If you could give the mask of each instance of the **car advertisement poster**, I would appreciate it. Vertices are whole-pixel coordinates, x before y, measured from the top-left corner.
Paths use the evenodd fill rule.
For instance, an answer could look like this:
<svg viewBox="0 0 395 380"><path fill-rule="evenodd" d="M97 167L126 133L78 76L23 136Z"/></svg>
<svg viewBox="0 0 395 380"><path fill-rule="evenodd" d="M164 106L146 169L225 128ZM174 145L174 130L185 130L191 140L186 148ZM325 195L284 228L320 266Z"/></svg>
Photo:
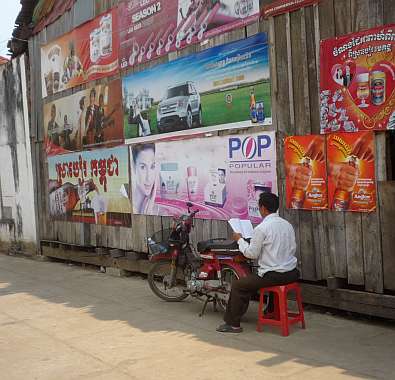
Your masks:
<svg viewBox="0 0 395 380"><path fill-rule="evenodd" d="M183 140L151 142L132 145L130 154L131 168L133 212L137 214L171 216L178 216L187 212L187 202L191 202L199 212L196 217L206 219L228 220L231 218L248 219L255 223L259 223L261 219L257 202L262 192L277 192L275 132L263 132L262 133L243 135L233 135L218 137L202 137Z"/></svg>
<svg viewBox="0 0 395 380"><path fill-rule="evenodd" d="M41 61L42 93L43 99L48 96L76 86L83 83L115 74L119 69L118 59L119 39L119 28L117 19L118 15L116 9L104 14L103 14L68 33L41 48Z"/></svg>
<svg viewBox="0 0 395 380"><path fill-rule="evenodd" d="M258 34L250 38L219 46L132 74L123 78L123 96L125 139L130 139L130 143L137 142L136 137L146 141L155 139L155 135L178 131L185 135L185 131L196 127L201 132L216 129L241 128L250 126L254 123L261 124L271 122L270 84L269 75L268 46L266 34Z"/></svg>
<svg viewBox="0 0 395 380"><path fill-rule="evenodd" d="M131 207L129 199L129 156L128 147L123 146L115 148L75 153L58 156L48 157L48 164L49 180L48 184L49 198L49 214L52 219L74 222L91 223L103 225L130 226L131 218Z"/></svg>
<svg viewBox="0 0 395 380"><path fill-rule="evenodd" d="M364 132L350 133L332 133L327 136L328 180L328 188L329 200L331 208L336 211L346 211L369 212L376 210L375 158L374 137L374 133L369 131Z"/></svg>
<svg viewBox="0 0 395 380"><path fill-rule="evenodd" d="M44 134L46 152L48 156L62 154L74 151L102 146L120 145L124 142L123 133L123 126L121 96L121 85L120 80L116 80L109 83L96 86L77 92L72 95L44 104Z"/></svg>
<svg viewBox="0 0 395 380"><path fill-rule="evenodd" d="M287 208L294 209L319 210L328 209L327 190L327 180L325 138L323 135L307 135L303 136L290 136L286 138L284 143L285 147L284 149L286 176L286 202Z"/></svg>
<svg viewBox="0 0 395 380"><path fill-rule="evenodd" d="M171 51L175 51L225 32L242 27L258 20L259 16L259 0L150 0L142 1L129 0L120 3L118 7L120 24L120 67L125 68L133 66L167 54Z"/></svg>
<svg viewBox="0 0 395 380"><path fill-rule="evenodd" d="M342 132L342 131L351 132L366 130L395 130L395 25L394 24L321 41L320 88L320 117L321 133Z"/></svg>

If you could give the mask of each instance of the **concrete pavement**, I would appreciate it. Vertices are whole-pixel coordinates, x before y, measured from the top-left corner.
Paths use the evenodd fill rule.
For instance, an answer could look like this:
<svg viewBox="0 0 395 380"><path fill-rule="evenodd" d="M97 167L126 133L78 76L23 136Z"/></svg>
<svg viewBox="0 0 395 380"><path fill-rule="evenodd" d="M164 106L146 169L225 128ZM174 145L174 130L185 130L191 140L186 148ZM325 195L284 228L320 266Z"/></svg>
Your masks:
<svg viewBox="0 0 395 380"><path fill-rule="evenodd" d="M256 303L251 307L243 323L245 332L239 335L216 334L215 329L221 321L221 314L213 312L211 306L203 319L198 316L202 303L188 299L181 303L165 303L151 293L145 280L139 277L119 278L79 267L50 262L38 262L22 258L0 255L0 378L5 380L46 379L50 380L97 379L208 379L370 379L395 379L395 329L391 324L366 322L309 311L306 312L307 331L295 327L288 338L280 337L276 329L267 329L261 335L255 331Z"/></svg>

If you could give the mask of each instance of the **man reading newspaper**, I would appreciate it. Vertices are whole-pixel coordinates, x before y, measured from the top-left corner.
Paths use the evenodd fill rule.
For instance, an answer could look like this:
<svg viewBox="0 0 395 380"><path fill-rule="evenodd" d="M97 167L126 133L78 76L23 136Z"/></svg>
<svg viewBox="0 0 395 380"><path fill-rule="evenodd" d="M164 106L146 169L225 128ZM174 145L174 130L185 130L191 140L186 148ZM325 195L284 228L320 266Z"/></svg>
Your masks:
<svg viewBox="0 0 395 380"><path fill-rule="evenodd" d="M251 274L238 280L233 280L232 285L231 292L224 318L225 323L217 328L218 332L229 333L238 333L243 331L240 325L240 320L242 316L247 310L250 298L253 295L261 288L279 285L283 285L297 281L299 277L299 273L296 268L297 264L297 260L295 256L296 246L294 229L291 224L277 214L279 206L279 200L276 194L268 193L261 193L259 200L259 210L263 220L254 230L252 236L250 243L244 240L240 233L233 233L233 239L238 242L239 250L248 258L257 260L259 266L258 270L258 274Z"/></svg>

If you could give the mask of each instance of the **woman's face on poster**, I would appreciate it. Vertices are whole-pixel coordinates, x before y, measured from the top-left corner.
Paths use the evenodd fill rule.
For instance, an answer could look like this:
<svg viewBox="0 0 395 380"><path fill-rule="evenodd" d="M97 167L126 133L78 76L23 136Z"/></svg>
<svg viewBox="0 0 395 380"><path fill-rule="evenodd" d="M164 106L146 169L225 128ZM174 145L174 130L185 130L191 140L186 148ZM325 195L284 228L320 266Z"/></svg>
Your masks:
<svg viewBox="0 0 395 380"><path fill-rule="evenodd" d="M146 149L141 151L138 155L135 163L135 167L137 186L139 190L146 196L150 196L153 187L156 179L156 173L155 154L152 149Z"/></svg>

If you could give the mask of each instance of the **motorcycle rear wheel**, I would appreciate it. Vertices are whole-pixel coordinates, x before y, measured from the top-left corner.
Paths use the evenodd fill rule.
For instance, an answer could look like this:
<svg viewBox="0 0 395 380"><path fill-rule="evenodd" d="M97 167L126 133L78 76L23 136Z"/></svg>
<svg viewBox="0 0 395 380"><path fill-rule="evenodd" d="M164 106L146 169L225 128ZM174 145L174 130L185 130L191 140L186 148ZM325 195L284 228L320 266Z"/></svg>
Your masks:
<svg viewBox="0 0 395 380"><path fill-rule="evenodd" d="M180 276L181 275L183 280L180 268L176 267L176 283L174 286L168 287L170 278L171 266L171 261L157 261L151 269L148 275L148 282L151 289L155 295L164 300L168 302L179 302L183 300L190 295L184 291L183 281Z"/></svg>

